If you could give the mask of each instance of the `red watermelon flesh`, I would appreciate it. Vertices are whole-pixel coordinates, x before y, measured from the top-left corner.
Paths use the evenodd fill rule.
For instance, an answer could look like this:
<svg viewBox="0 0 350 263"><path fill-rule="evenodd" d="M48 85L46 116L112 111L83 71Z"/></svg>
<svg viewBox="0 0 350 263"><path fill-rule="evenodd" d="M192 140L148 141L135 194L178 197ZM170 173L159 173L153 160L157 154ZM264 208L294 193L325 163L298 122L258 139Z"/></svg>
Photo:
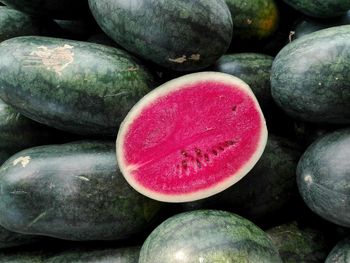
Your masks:
<svg viewBox="0 0 350 263"><path fill-rule="evenodd" d="M265 147L267 138L267 130L263 115L256 99L248 85L239 79L227 74L210 72L204 72L187 75L171 81L155 89L135 105L121 125L117 140L117 157L119 166L124 176L131 186L144 195L157 200L169 202L181 202L198 200L215 194L224 190L237 182L246 175L259 159Z"/></svg>

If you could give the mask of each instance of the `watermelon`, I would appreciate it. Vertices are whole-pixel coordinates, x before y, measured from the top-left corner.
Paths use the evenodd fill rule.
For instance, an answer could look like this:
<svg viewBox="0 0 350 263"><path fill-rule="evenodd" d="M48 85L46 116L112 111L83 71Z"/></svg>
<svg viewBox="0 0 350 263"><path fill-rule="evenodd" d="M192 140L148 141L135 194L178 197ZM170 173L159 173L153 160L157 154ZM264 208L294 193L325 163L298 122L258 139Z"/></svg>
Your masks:
<svg viewBox="0 0 350 263"><path fill-rule="evenodd" d="M175 263L179 262L183 263L206 262L239 262L262 263L273 263L282 262L275 247L264 232L259 228L249 221L237 215L222 211L210 210L198 210L191 212L183 213L170 218L165 221L160 225L148 236L141 249L139 263Z"/></svg>
<svg viewBox="0 0 350 263"><path fill-rule="evenodd" d="M51 27L53 23L45 20L34 18L26 14L8 7L4 6L0 6L0 42L15 37L19 36L48 34Z"/></svg>
<svg viewBox="0 0 350 263"><path fill-rule="evenodd" d="M9 230L25 234L42 235L71 240L113 240L125 238L140 232L149 224L160 208L160 204L141 195L129 187L118 170L115 158L114 144L109 142L89 141L81 141L59 145L51 145L32 148L20 152L10 158L0 169L0 183L2 187L0 194L0 224Z"/></svg>
<svg viewBox="0 0 350 263"><path fill-rule="evenodd" d="M344 129L326 135L313 143L306 151L299 162L297 170L297 180L300 193L308 207L323 218L341 226L350 227L350 212L348 208L350 207L350 187L349 183L350 177L350 164L349 160L350 152L350 129Z"/></svg>
<svg viewBox="0 0 350 263"><path fill-rule="evenodd" d="M233 45L236 41L245 40L251 40L251 41L264 39L271 36L275 32L278 27L279 18L279 14L277 6L274 0L259 0L251 1L229 0L225 0L230 11L232 16L233 24L233 37L234 41L232 41Z"/></svg>
<svg viewBox="0 0 350 263"><path fill-rule="evenodd" d="M157 200L169 202L182 202L198 200L215 194L236 183L246 175L259 159L265 147L267 138L267 130L262 112L254 95L247 84L241 80L228 74L213 72L201 72L187 75L173 80L153 90L135 105L121 124L117 139L117 157L120 168L124 176L131 186L144 195Z"/></svg>
<svg viewBox="0 0 350 263"><path fill-rule="evenodd" d="M135 0L126 4L125 0L89 0L90 8L97 22L107 35L127 50L147 60L149 60L164 67L180 71L191 71L206 68L216 61L219 57L225 53L230 44L232 36L232 20L230 12L224 0L203 0L199 1L195 0Z"/></svg>
<svg viewBox="0 0 350 263"><path fill-rule="evenodd" d="M293 223L284 224L270 229L266 231L273 243L278 249L280 255L284 263L316 263L323 262L327 256L328 249L328 245L324 233L319 230L311 228L303 228L299 226L296 222L291 222Z"/></svg>
<svg viewBox="0 0 350 263"><path fill-rule="evenodd" d="M31 15L48 17L64 19L76 18L89 15L88 8L87 0L76 0L72 1L66 0L62 0L58 1L54 0L32 0L28 1L18 0L2 0L3 3L13 8L29 14Z"/></svg>
<svg viewBox="0 0 350 263"><path fill-rule="evenodd" d="M347 0L283 0L288 4L297 10L309 16L321 18L327 18L339 16L347 12L350 8L350 2Z"/></svg>
<svg viewBox="0 0 350 263"><path fill-rule="evenodd" d="M256 222L268 221L270 223L280 218L281 213L279 211L285 207L291 208L289 204L293 202L298 195L295 172L299 160L302 153L299 145L288 139L270 134L269 136L265 150L262 156L253 169L238 183L219 194L212 197L197 201L179 205L181 209L190 210L207 208L214 209L221 209L234 212Z"/></svg>
<svg viewBox="0 0 350 263"><path fill-rule="evenodd" d="M348 73L348 62L350 59L350 25L330 28L318 31L301 38L287 45L278 55L273 63L271 79L271 84L272 96L279 106L288 114L294 118L307 122L330 124L350 124L350 107L347 106L350 99L350 76Z"/></svg>
<svg viewBox="0 0 350 263"><path fill-rule="evenodd" d="M119 124L134 104L144 95L148 93L153 84L153 77L140 63L125 52L119 49L91 43L70 40L34 36L14 38L0 43L0 98L24 115L36 121L50 126L77 134L115 136Z"/></svg>
<svg viewBox="0 0 350 263"><path fill-rule="evenodd" d="M340 17L335 18L326 20L322 19L304 18L298 21L295 27L291 33L291 40L293 40L297 39L301 37L317 31L331 27L345 25L349 25L350 23L350 11L344 15Z"/></svg>
<svg viewBox="0 0 350 263"><path fill-rule="evenodd" d="M326 263L348 263L350 259L350 238L346 238L338 243L332 250L328 256L325 262Z"/></svg>

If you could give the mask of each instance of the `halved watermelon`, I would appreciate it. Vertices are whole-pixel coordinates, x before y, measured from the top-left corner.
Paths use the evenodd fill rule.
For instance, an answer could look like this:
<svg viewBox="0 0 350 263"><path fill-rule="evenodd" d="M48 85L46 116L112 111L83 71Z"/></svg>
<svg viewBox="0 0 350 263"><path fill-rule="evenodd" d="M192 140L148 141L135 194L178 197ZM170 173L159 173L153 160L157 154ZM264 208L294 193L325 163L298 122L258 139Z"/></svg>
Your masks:
<svg viewBox="0 0 350 263"><path fill-rule="evenodd" d="M144 195L157 200L168 202L182 202L198 200L215 194L224 190L237 182L247 174L259 159L265 147L267 138L267 130L264 117L255 96L247 84L241 80L228 74L213 72L204 72L186 75L168 82L157 88L148 94L135 105L121 124L117 139L117 157L120 168L124 176L131 186Z"/></svg>

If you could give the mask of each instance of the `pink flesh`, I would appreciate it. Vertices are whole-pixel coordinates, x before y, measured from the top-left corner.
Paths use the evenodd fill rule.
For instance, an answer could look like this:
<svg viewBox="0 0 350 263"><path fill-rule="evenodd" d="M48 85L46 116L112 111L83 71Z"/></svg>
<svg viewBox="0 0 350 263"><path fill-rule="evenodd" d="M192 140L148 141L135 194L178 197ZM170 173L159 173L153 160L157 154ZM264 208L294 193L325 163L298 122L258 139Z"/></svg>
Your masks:
<svg viewBox="0 0 350 263"><path fill-rule="evenodd" d="M143 109L140 115L130 125L124 141L124 156L127 166L132 165L133 169L131 174L137 182L146 188L164 194L185 194L212 187L234 175L242 166L248 162L257 149L262 129L262 123L261 116L249 94L228 84L212 82L201 82L173 92L159 98L154 102Z"/></svg>

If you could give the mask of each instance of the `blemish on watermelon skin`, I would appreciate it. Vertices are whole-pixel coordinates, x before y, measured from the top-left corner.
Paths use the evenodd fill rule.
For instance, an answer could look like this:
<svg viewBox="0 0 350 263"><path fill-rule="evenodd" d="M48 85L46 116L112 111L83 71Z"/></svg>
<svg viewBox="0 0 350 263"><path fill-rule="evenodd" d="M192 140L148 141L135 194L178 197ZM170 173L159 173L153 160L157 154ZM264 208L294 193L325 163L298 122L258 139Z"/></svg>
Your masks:
<svg viewBox="0 0 350 263"><path fill-rule="evenodd" d="M244 89L238 85L228 84L223 81L196 81L161 95L150 101L128 125L127 132L123 139L122 151L124 164L139 167L126 175L127 181L132 181L151 192L159 193L165 195L185 195L212 188L235 176L249 162L257 151L262 152L266 142L266 128L264 118L257 102L252 92ZM222 76L227 74L217 73L208 73ZM263 137L265 133L265 142L261 142Z"/></svg>

